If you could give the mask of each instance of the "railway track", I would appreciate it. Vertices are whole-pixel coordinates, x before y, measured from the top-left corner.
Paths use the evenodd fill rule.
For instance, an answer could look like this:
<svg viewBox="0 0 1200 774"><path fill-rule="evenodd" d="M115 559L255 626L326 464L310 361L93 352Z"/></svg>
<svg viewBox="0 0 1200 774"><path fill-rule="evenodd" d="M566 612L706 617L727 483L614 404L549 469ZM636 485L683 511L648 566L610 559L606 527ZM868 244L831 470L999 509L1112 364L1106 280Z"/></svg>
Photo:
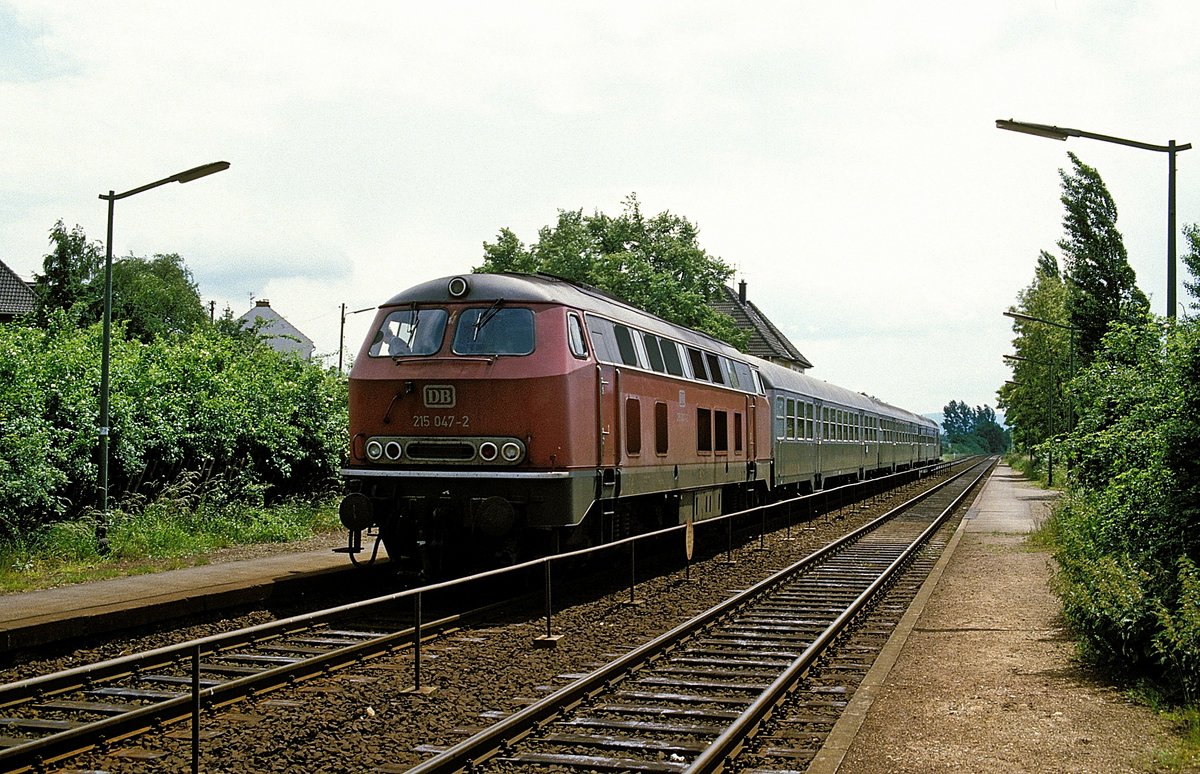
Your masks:
<svg viewBox="0 0 1200 774"><path fill-rule="evenodd" d="M448 615L421 624L419 632L412 622L420 619L420 601L411 590L317 612L0 686L0 771L18 771L44 768L91 749L110 750L119 742L152 731L162 734L164 726L193 718L193 762L198 748L199 711L223 706L311 677L349 666L391 650L411 648L414 663L420 665L420 642L457 627L481 611ZM413 688L420 690L419 665L414 675Z"/></svg>
<svg viewBox="0 0 1200 774"><path fill-rule="evenodd" d="M450 629L469 613L446 616L414 626L414 618L387 610L390 597L356 603L132 655L0 686L0 771L13 772L37 768L116 741L131 738L158 727L197 716L201 709L225 705L290 683L350 665L395 648L417 646L424 639Z"/></svg>
<svg viewBox="0 0 1200 774"><path fill-rule="evenodd" d="M410 769L415 774L457 771L524 771L533 767L554 766L561 770L657 772L720 772L794 693L825 652L914 559L991 467L990 461L963 472L834 543L683 624ZM774 768L805 755L790 743L757 753ZM797 738L805 744L809 736L802 732Z"/></svg>

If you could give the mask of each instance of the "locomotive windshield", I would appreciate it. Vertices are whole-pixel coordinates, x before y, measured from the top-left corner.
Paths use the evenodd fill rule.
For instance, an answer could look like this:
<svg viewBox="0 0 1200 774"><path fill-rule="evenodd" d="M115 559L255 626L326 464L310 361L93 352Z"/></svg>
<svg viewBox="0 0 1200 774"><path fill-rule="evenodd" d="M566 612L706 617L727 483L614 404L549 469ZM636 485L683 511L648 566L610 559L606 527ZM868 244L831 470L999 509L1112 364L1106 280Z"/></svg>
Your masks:
<svg viewBox="0 0 1200 774"><path fill-rule="evenodd" d="M369 350L369 355L379 357L424 356L435 354L441 346L448 318L446 310L438 308L413 308L394 311L388 315L375 335Z"/></svg>
<svg viewBox="0 0 1200 774"><path fill-rule="evenodd" d="M534 351L534 318L532 310L525 308L505 308L501 299L489 307L467 308L460 316L454 335L453 352L459 355L527 355Z"/></svg>

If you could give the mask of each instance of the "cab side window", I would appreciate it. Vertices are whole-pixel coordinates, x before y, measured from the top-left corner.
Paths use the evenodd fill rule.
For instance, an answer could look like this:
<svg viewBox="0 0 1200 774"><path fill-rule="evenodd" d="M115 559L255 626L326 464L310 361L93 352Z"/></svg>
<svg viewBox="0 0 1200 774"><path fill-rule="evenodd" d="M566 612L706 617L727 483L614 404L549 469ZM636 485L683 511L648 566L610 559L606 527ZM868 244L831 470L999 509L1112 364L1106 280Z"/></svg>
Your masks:
<svg viewBox="0 0 1200 774"><path fill-rule="evenodd" d="M573 313L569 313L567 318L568 326L568 341L570 350L573 356L580 359L585 359L588 355L588 349L585 337L583 331L583 325L579 316Z"/></svg>

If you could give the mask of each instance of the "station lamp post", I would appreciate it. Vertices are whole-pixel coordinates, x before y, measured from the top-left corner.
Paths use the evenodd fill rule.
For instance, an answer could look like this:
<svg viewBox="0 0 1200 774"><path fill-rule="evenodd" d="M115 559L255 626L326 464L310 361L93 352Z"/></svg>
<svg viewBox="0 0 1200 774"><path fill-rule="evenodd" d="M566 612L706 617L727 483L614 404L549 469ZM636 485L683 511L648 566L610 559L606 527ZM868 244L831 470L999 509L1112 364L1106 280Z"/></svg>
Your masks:
<svg viewBox="0 0 1200 774"><path fill-rule="evenodd" d="M1070 137L1077 137L1118 144L1141 149L1167 153L1169 162L1168 175L1167 268L1167 316L1170 320L1176 317L1176 173L1176 153L1192 148L1191 143L1179 145L1172 139L1167 145L1157 145L1074 129L1048 125L998 119L996 123L997 128L1063 141Z"/></svg>
<svg viewBox="0 0 1200 774"><path fill-rule="evenodd" d="M100 194L99 198L108 202L103 305L103 323L100 398L99 443L99 479L98 483L101 517L95 531L101 553L107 552L108 503L109 417L109 394L112 288L112 249L114 210L114 202L172 182L184 183L228 169L230 162L220 161L193 168L122 193L117 193L111 190L106 194Z"/></svg>

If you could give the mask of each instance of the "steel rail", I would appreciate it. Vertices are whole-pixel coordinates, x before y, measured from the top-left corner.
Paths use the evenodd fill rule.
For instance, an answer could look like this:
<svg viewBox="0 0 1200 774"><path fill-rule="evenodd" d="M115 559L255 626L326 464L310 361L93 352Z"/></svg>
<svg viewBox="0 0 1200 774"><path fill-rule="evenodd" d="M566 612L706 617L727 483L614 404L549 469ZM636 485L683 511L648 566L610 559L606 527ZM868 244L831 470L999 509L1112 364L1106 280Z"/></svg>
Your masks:
<svg viewBox="0 0 1200 774"><path fill-rule="evenodd" d="M132 737L154 726L178 721L191 716L197 697L190 691L181 691L177 696L132 709L128 712L81 725L0 750L0 771L21 771L63 759L103 744ZM231 703L250 694L274 689L285 684L354 663L382 652L413 639L417 629L413 626L317 655L203 688L198 697L203 706L213 707ZM421 624L422 640L428 639L477 611L465 614L454 614ZM203 644L210 644L214 638L206 638L152 652L161 657L161 650L190 655ZM182 658L166 661L156 658L151 668L181 664ZM124 667L132 667L137 655L120 659ZM89 683L78 679L72 688L81 689ZM72 689L57 685L55 692L60 694ZM127 668L121 675L145 670ZM69 670L79 676L87 668ZM219 650L207 650L207 655L219 655ZM46 698L37 694L30 700ZM291 633L303 633L304 628Z"/></svg>
<svg viewBox="0 0 1200 774"><path fill-rule="evenodd" d="M729 615L753 599L785 582L793 576L836 554L869 532L971 472L967 469L919 494L888 512L734 596L562 688L408 770L410 774L429 774L469 770L532 733L566 711L595 696L639 666L673 649L685 638Z"/></svg>
<svg viewBox="0 0 1200 774"><path fill-rule="evenodd" d="M753 734L776 706L785 699L791 688L829 646L868 605L880 590L890 583L897 574L904 569L913 557L933 536L991 468L988 464L976 477L910 545L795 660L718 738L684 770L690 774L706 774L723 771L725 765L737 752L746 739Z"/></svg>

